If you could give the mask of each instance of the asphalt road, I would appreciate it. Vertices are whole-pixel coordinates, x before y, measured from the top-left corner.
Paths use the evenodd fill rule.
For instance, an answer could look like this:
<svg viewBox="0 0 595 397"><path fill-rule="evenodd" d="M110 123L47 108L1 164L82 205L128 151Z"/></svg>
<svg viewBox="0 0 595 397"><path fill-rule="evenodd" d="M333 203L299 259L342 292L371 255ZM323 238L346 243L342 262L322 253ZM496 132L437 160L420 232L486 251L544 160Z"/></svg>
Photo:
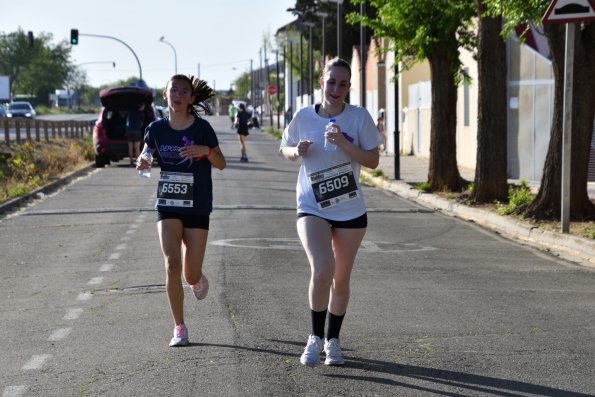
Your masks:
<svg viewBox="0 0 595 397"><path fill-rule="evenodd" d="M383 190L364 188L369 210L369 228L353 273L351 302L341 334L346 366L307 368L298 363L310 328L307 295L309 268L295 231L294 199L298 165L284 160L278 153L278 142L263 132L253 131L248 140L249 163L239 163L239 145L226 117L212 118L229 166L223 171L214 170L215 202L204 270L211 284L208 298L200 303L186 290L186 318L192 346L174 349L167 347L173 327L164 290L164 275L153 210L156 178L142 179L123 161L90 173L61 189L0 220L0 347L0 388L3 396L591 396L595 394L595 272L500 237L477 226L426 209Z"/></svg>

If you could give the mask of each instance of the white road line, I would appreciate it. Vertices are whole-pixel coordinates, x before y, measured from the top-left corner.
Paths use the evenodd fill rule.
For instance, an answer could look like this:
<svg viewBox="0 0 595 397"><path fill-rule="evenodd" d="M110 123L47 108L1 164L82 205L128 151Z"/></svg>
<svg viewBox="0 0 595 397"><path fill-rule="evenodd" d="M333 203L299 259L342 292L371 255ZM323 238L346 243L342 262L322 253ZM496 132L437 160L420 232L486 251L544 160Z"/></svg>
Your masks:
<svg viewBox="0 0 595 397"><path fill-rule="evenodd" d="M121 251L121 250L125 250L127 246L127 244L119 244L116 248L116 250Z"/></svg>
<svg viewBox="0 0 595 397"><path fill-rule="evenodd" d="M139 225L137 224L132 224L131 226L130 224L130 229L135 229L139 227Z"/></svg>
<svg viewBox="0 0 595 397"><path fill-rule="evenodd" d="M121 255L121 253L112 253L108 259L111 260L119 259Z"/></svg>
<svg viewBox="0 0 595 397"><path fill-rule="evenodd" d="M63 320L74 320L78 319L83 312L83 309L81 308L74 308L76 309L71 309L67 312L63 318Z"/></svg>
<svg viewBox="0 0 595 397"><path fill-rule="evenodd" d="M136 233L136 230L130 230L126 231L126 234L132 234Z"/></svg>
<svg viewBox="0 0 595 397"><path fill-rule="evenodd" d="M113 269L114 265L112 264L104 264L100 267L99 271L101 272L105 272L110 271Z"/></svg>
<svg viewBox="0 0 595 397"><path fill-rule="evenodd" d="M83 292L79 294L76 299L82 301L86 300L90 300L92 298L92 294L89 292Z"/></svg>
<svg viewBox="0 0 595 397"><path fill-rule="evenodd" d="M19 397L23 395L27 388L27 386L23 385L20 385L16 386L8 386L4 388L2 395L2 397Z"/></svg>
<svg viewBox="0 0 595 397"><path fill-rule="evenodd" d="M130 236L124 236L119 240L124 241L128 241L130 240Z"/></svg>
<svg viewBox="0 0 595 397"><path fill-rule="evenodd" d="M70 328L63 328L55 330L50 336L49 335L48 341L57 341L61 340L65 338L69 335L72 330L72 328L68 327Z"/></svg>
<svg viewBox="0 0 595 397"><path fill-rule="evenodd" d="M95 285L103 283L104 277L99 276L101 277L95 277L91 278L87 284L88 285Z"/></svg>
<svg viewBox="0 0 595 397"><path fill-rule="evenodd" d="M43 355L33 355L29 361L21 368L24 370L34 370L39 369L42 367L46 360L47 360L52 356L45 354Z"/></svg>

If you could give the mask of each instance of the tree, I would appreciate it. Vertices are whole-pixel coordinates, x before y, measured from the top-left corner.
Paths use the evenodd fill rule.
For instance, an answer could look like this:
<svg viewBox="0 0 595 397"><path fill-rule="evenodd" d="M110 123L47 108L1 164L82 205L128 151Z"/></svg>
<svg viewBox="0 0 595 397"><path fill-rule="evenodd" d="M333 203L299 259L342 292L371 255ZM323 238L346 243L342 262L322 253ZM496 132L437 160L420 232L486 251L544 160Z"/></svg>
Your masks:
<svg viewBox="0 0 595 397"><path fill-rule="evenodd" d="M483 0L476 0L478 16L477 51L478 73L478 100L477 149L474 185L471 197L474 202L491 202L495 200L505 201L508 195L507 172L507 93L506 89L507 79L506 47L505 42L501 35L502 19L500 15L491 16L486 14L487 8Z"/></svg>
<svg viewBox="0 0 595 397"><path fill-rule="evenodd" d="M595 80L592 75L595 68L595 22L576 23L574 63L571 159L570 217L575 220L592 219L595 214L595 205L590 201L587 190L587 181L589 154L593 122L595 115ZM543 30L550 48L555 83L554 100L554 110L549 145L539 192L535 198L523 211L524 216L532 219L551 220L560 219L562 138L562 127L565 61L565 26L561 24L543 26ZM508 31L520 24L530 22L538 25L548 6L550 0L485 0L492 12L506 16Z"/></svg>
<svg viewBox="0 0 595 397"><path fill-rule="evenodd" d="M370 4L377 9L377 18L362 17L355 13L350 14L348 20L352 23L362 22L373 29L376 36L389 39L389 48L395 52L395 62L406 62L412 57L420 61L426 59L430 62L432 93L430 160L428 180L431 189L437 191L459 191L468 184L459 174L456 157L456 114L457 84L463 74L459 57L459 48L470 48L473 41L473 33L470 21L475 12L474 3L466 0L370 0ZM358 3L365 0L353 0Z"/></svg>
<svg viewBox="0 0 595 397"><path fill-rule="evenodd" d="M322 47L322 18L314 13L318 12L324 12L328 15L325 19L325 52L332 57L337 56L337 6L335 2L319 0L296 0L295 6L287 10L305 21L313 22L317 25L312 29L312 46L314 51L318 51L321 55ZM354 46L359 45L360 39L360 34L359 27L346 24L341 24L341 58L351 62L352 50ZM357 3L345 0L341 6L341 14L345 16L358 11ZM368 15L373 18L377 15L375 8L368 9ZM366 31L366 42L369 42L372 32ZM307 37L308 32L304 27L304 33Z"/></svg>
<svg viewBox="0 0 595 397"><path fill-rule="evenodd" d="M70 58L71 49L65 41L56 45L51 44L52 35L43 32L35 37L34 45L30 47L26 33L20 29L18 31L4 35L0 35L0 74L10 76L10 87L12 95L19 94L27 94L34 95L37 102L45 104L48 102L49 94L54 92L57 88L62 88L70 71L73 67Z"/></svg>

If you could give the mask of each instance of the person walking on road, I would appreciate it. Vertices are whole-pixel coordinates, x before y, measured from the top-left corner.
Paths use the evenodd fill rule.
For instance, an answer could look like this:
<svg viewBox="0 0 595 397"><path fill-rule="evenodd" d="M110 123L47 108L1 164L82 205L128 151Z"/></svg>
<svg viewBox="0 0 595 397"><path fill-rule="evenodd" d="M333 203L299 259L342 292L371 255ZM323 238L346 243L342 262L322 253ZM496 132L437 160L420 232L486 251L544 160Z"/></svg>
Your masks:
<svg viewBox="0 0 595 397"><path fill-rule="evenodd" d="M241 155L240 162L248 162L248 158L246 152L246 140L249 133L249 127L252 123L251 119L252 115L249 114L246 110L245 104L241 103L238 106L238 111L236 115L235 121L235 125L237 128L237 132L239 139L240 143Z"/></svg>
<svg viewBox="0 0 595 397"><path fill-rule="evenodd" d="M145 104L141 103L128 111L126 122L126 131L125 135L127 140L129 157L131 166L135 166L135 160L140 154L140 144L143 138L142 130L144 122L144 114Z"/></svg>
<svg viewBox="0 0 595 397"><path fill-rule="evenodd" d="M196 105L208 113L208 105L204 102L214 95L213 91L204 81L183 75L174 75L167 83L163 95L169 106L169 119L160 119L150 124L145 132L143 154L146 150L157 151L159 164L161 168L157 196L157 228L165 264L166 278L166 290L175 327L169 347L189 345L188 331L184 321L184 292L181 279L182 272L186 282L190 285L197 299L201 300L206 297L209 287L209 283L202 270L206 247L213 199L211 171L213 166L220 170L225 169L226 161L220 149L217 137L211 125L199 115ZM151 164L140 156L137 163L137 170L150 168Z"/></svg>
<svg viewBox="0 0 595 397"><path fill-rule="evenodd" d="M311 366L319 364L322 350L326 353L324 364L329 365L344 365L339 339L339 335L350 297L350 277L357 253L367 229L367 213L359 181L361 165L374 169L379 165L378 147L382 142L374 121L366 109L345 103L345 98L349 91L351 75L350 64L339 58L334 58L326 64L320 82L323 92L323 103L299 109L283 133L280 150L286 159L294 161L302 158L296 189L297 203L297 232L310 264L309 302L311 315L311 331L304 351L300 359L301 364ZM329 119L335 119L333 131L324 133ZM325 150L325 134L330 146L335 144L335 150ZM328 330L324 333L328 316Z"/></svg>
<svg viewBox="0 0 595 397"><path fill-rule="evenodd" d="M229 113L231 124L231 129L235 128L234 127L236 112L237 114L237 109L233 102L232 102L229 107Z"/></svg>

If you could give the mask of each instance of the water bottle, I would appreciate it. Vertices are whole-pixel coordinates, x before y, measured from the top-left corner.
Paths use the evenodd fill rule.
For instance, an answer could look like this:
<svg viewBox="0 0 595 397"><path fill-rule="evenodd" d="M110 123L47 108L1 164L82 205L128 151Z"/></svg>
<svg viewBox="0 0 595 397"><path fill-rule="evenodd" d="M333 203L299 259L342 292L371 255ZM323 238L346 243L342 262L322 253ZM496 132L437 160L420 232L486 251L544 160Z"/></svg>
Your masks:
<svg viewBox="0 0 595 397"><path fill-rule="evenodd" d="M142 159L146 160L149 164L150 165L152 164L153 158L152 154L150 150L147 150L141 154L141 159ZM144 178L149 178L151 174L151 169L149 166L149 168L141 170L139 170L139 175Z"/></svg>
<svg viewBox="0 0 595 397"><path fill-rule="evenodd" d="M328 140L326 136L326 132L336 132L336 127L332 124L336 123L336 119L332 118L331 118L325 128L325 135L324 150L327 151L335 151L337 150L337 146L333 143Z"/></svg>

